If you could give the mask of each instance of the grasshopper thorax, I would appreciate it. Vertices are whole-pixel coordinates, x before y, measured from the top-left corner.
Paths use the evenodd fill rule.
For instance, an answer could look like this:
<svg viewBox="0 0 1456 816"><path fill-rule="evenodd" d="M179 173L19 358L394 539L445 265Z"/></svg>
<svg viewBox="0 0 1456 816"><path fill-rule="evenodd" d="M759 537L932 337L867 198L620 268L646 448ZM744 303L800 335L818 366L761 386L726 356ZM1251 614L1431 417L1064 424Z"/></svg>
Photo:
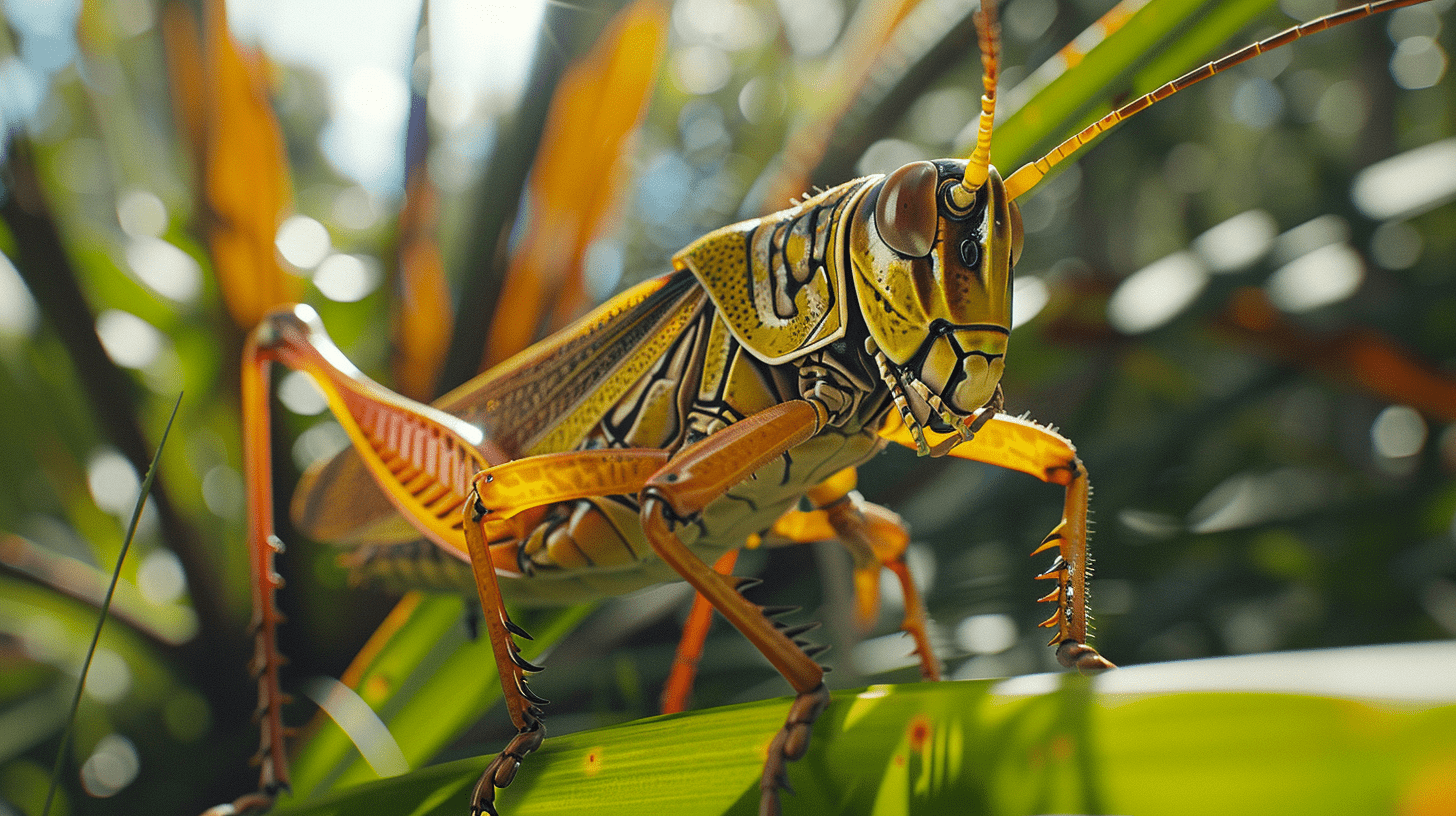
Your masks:
<svg viewBox="0 0 1456 816"><path fill-rule="evenodd" d="M987 180L972 192L964 186L965 160L942 160L904 165L868 190L853 216L849 239L850 274L870 339L869 347L910 428L925 427L944 432L963 427L965 418L996 400L1010 331L1012 268L1020 253L1022 238L1020 213L994 168L989 168Z"/></svg>

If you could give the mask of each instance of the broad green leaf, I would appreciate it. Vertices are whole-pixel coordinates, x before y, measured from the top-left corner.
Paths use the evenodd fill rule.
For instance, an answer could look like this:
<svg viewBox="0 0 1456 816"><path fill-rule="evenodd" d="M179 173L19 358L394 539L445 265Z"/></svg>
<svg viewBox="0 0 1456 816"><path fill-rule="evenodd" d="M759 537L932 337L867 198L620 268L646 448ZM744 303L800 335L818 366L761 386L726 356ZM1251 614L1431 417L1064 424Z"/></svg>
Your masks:
<svg viewBox="0 0 1456 816"><path fill-rule="evenodd" d="M786 814L1001 814L1068 813L1288 814L1450 812L1401 810L1419 803L1452 803L1456 786L1456 706L1448 702L1393 705L1295 694L1241 693L1094 694L1085 679L1066 675L1059 690L1040 696L1007 696L995 693L991 681L879 686L838 694L816 727L809 755L789 767L795 793L783 796ZM549 739L497 800L503 813L518 816L590 812L656 812L678 814L755 814L762 751L781 723L788 703L783 699L671 716ZM487 758L450 763L279 811L283 814L465 813L470 790Z"/></svg>

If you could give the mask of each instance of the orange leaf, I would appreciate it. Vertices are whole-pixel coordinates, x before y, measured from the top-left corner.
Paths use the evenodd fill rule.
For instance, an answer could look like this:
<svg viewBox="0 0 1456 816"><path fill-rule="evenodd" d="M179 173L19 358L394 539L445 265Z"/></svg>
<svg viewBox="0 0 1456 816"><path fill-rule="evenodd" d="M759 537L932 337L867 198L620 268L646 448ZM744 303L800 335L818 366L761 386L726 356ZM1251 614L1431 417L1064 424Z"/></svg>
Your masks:
<svg viewBox="0 0 1456 816"><path fill-rule="evenodd" d="M451 341L453 321L450 293L445 279L444 264L434 236L438 218L437 196L423 165L411 169L404 207L400 213L398 267L394 311L392 367L395 385L400 392L425 403L434 398L435 383Z"/></svg>
<svg viewBox="0 0 1456 816"><path fill-rule="evenodd" d="M227 308L240 328L251 329L272 306L298 300L302 294L302 282L281 269L274 248L276 233L284 213L291 208L291 187L281 131L267 97L260 57L245 54L229 33L223 0L208 0L205 10L206 92L203 102L203 178L208 237L216 272Z"/></svg>
<svg viewBox="0 0 1456 816"><path fill-rule="evenodd" d="M493 365L533 342L540 333L558 329L589 306L582 276L582 260L587 248L617 218L625 175L619 171L629 143L643 120L660 64L668 23L668 9L661 0L640 0L622 11L591 53L570 68L558 86L529 185L529 209L522 213L527 229L507 272L485 353L486 366ZM546 314L548 303L555 303L550 316Z"/></svg>

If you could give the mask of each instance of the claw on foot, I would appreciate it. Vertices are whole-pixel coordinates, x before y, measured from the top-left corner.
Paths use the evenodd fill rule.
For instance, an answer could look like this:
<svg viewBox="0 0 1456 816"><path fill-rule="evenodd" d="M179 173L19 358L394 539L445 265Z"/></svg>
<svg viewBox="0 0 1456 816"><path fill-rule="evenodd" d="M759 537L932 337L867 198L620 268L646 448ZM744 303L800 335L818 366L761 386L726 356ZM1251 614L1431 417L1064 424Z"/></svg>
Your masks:
<svg viewBox="0 0 1456 816"><path fill-rule="evenodd" d="M1064 667L1077 669L1079 673L1086 675L1094 675L1117 666L1100 655L1093 647L1071 640L1066 640L1059 645L1056 654L1058 660Z"/></svg>
<svg viewBox="0 0 1456 816"><path fill-rule="evenodd" d="M471 799L471 816L486 814L490 816L499 816L494 804L495 789L505 788L512 782L525 756L538 749L545 740L545 726L537 720L529 729L519 732L502 752L488 765L475 786Z"/></svg>
<svg viewBox="0 0 1456 816"><path fill-rule="evenodd" d="M812 725L827 705L830 698L826 687L821 684L812 691L800 693L792 705L783 727L775 736L768 749L760 785L761 793L760 816L777 816L781 813L778 795L780 789L793 792L787 778L786 767L788 762L802 758L807 751L812 731Z"/></svg>

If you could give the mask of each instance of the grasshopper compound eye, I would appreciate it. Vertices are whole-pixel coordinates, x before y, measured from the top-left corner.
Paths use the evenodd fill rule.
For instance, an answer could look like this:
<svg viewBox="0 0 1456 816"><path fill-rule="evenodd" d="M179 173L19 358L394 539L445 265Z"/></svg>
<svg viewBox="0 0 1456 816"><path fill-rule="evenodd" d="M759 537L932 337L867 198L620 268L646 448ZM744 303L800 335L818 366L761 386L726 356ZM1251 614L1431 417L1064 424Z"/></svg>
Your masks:
<svg viewBox="0 0 1456 816"><path fill-rule="evenodd" d="M911 258L921 258L929 254L933 246L937 227L937 194L938 170L933 163L921 161L905 165L893 172L885 181L878 198L875 210L875 221L878 232L884 243L902 255Z"/></svg>

